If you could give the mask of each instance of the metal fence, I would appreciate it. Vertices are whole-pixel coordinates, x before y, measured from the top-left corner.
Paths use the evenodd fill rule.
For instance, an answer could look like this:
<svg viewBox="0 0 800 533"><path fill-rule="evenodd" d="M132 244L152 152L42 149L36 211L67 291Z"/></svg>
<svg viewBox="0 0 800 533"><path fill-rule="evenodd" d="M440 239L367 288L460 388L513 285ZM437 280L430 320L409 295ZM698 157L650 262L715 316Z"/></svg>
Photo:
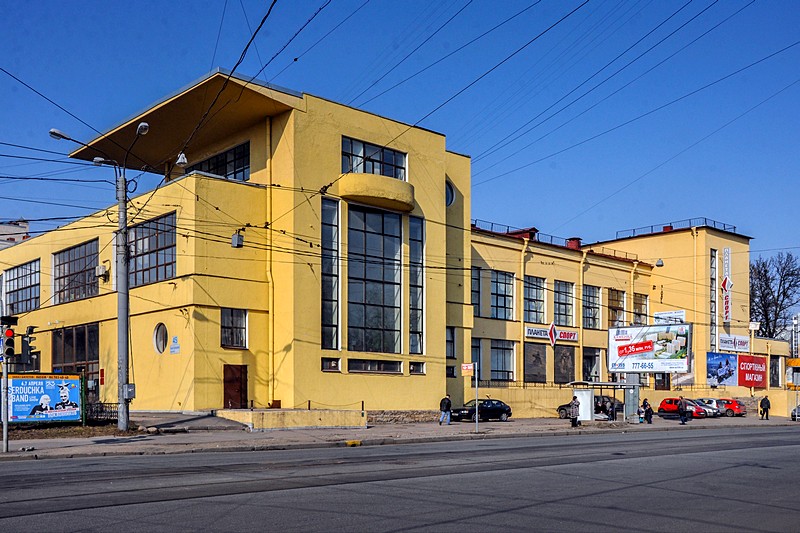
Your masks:
<svg viewBox="0 0 800 533"><path fill-rule="evenodd" d="M118 420L118 403L93 402L86 405L86 419L87 423L96 422L110 422Z"/></svg>

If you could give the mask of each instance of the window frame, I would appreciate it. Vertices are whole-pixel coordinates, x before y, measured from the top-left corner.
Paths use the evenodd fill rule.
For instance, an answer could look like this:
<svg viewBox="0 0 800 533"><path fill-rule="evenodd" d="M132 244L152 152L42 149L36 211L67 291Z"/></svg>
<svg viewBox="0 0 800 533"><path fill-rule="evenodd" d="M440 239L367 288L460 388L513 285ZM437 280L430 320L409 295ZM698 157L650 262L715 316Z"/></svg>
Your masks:
<svg viewBox="0 0 800 533"><path fill-rule="evenodd" d="M321 349L336 350L341 349L341 266L339 253L341 240L340 202L324 197L321 203L321 285L320 290L321 304Z"/></svg>
<svg viewBox="0 0 800 533"><path fill-rule="evenodd" d="M342 166L341 170L342 174L355 173L375 174L407 182L407 153L342 135Z"/></svg>
<svg viewBox="0 0 800 533"><path fill-rule="evenodd" d="M584 329L590 329L597 330L601 329L601 300L602 292L601 287L589 285L584 285L582 302L583 310L582 324Z"/></svg>
<svg viewBox="0 0 800 533"><path fill-rule="evenodd" d="M423 218L409 215L409 235L408 239L409 251L408 263L409 267L409 301L408 305L409 311L409 354L420 355L424 353L424 320L425 316L424 309L424 283L425 273L424 260L425 238L425 222Z"/></svg>
<svg viewBox="0 0 800 533"><path fill-rule="evenodd" d="M128 228L129 272L129 288L135 288L176 278L176 235L177 214L173 211Z"/></svg>
<svg viewBox="0 0 800 533"><path fill-rule="evenodd" d="M220 310L220 346L224 348L233 349L247 349L248 345L248 322L249 314L247 309L222 307Z"/></svg>
<svg viewBox="0 0 800 533"><path fill-rule="evenodd" d="M218 153L206 159L188 167L185 172L188 174L192 172L203 172L224 178L228 180L247 182L250 178L250 140ZM224 167L224 173L220 171Z"/></svg>
<svg viewBox="0 0 800 533"><path fill-rule="evenodd" d="M99 295L99 281L94 271L99 264L99 239L96 238L53 253L53 304L57 305L89 298Z"/></svg>
<svg viewBox="0 0 800 533"><path fill-rule="evenodd" d="M574 327L574 283L561 280L554 280L553 290L554 306L554 316L553 321L556 326Z"/></svg>
<svg viewBox="0 0 800 533"><path fill-rule="evenodd" d="M39 258L10 268L4 272L5 306L7 315L14 315L35 310L40 307L40 296L41 262Z"/></svg>
<svg viewBox="0 0 800 533"><path fill-rule="evenodd" d="M545 296L546 279L540 277L524 275L524 321L530 323L544 324L546 315Z"/></svg>
<svg viewBox="0 0 800 533"><path fill-rule="evenodd" d="M608 324L609 328L617 328L626 326L625 319L625 306L626 292L622 290L612 288L608 288Z"/></svg>
<svg viewBox="0 0 800 533"><path fill-rule="evenodd" d="M491 339L491 381L502 381L513 382L515 373L515 345L514 341L502 339ZM495 363L504 363L501 365Z"/></svg>
<svg viewBox="0 0 800 533"><path fill-rule="evenodd" d="M515 277L514 273L495 270L491 270L491 283L490 287L491 309L491 318L501 320L514 320L514 287Z"/></svg>

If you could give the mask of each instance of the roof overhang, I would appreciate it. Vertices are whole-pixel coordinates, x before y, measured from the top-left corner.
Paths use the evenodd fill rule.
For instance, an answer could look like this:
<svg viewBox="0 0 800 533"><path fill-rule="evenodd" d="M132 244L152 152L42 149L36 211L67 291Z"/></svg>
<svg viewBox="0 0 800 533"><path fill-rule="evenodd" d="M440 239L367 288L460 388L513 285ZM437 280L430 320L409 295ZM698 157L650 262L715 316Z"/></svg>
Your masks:
<svg viewBox="0 0 800 533"><path fill-rule="evenodd" d="M149 166L151 171L160 172L166 164L173 164L189 139L188 147L214 144L262 121L267 117L281 114L293 109L303 109L303 99L302 94L252 80L243 79L218 70L153 105L143 112L132 117L71 153L70 157L91 161L98 156L113 160L122 166L128 151L134 140L139 123L147 122L150 127L148 134L139 138L127 158L127 167L138 169Z"/></svg>

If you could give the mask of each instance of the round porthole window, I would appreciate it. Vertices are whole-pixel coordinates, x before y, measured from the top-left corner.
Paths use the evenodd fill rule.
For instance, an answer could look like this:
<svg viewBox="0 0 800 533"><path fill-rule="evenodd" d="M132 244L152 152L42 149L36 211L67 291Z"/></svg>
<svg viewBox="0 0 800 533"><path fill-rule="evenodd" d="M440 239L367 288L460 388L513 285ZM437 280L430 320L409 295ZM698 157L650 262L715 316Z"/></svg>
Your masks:
<svg viewBox="0 0 800 533"><path fill-rule="evenodd" d="M162 323L158 323L154 331L153 338L154 346L156 350L159 354L163 354L165 350L167 345L168 333L166 326Z"/></svg>
<svg viewBox="0 0 800 533"><path fill-rule="evenodd" d="M445 196L446 206L450 206L454 203L455 199L455 190L452 184L448 180L445 183Z"/></svg>

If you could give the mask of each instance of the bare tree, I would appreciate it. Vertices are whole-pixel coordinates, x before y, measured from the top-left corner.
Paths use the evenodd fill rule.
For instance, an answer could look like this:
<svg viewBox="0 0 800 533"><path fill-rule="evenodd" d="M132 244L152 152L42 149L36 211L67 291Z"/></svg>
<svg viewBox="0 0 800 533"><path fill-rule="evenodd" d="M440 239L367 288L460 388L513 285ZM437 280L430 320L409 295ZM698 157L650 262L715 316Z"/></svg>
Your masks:
<svg viewBox="0 0 800 533"><path fill-rule="evenodd" d="M764 337L775 338L786 335L790 330L792 309L800 303L800 262L797 257L790 252L785 254L781 252L774 256L767 259L758 258L750 264L750 308L751 320L761 323L759 334Z"/></svg>

